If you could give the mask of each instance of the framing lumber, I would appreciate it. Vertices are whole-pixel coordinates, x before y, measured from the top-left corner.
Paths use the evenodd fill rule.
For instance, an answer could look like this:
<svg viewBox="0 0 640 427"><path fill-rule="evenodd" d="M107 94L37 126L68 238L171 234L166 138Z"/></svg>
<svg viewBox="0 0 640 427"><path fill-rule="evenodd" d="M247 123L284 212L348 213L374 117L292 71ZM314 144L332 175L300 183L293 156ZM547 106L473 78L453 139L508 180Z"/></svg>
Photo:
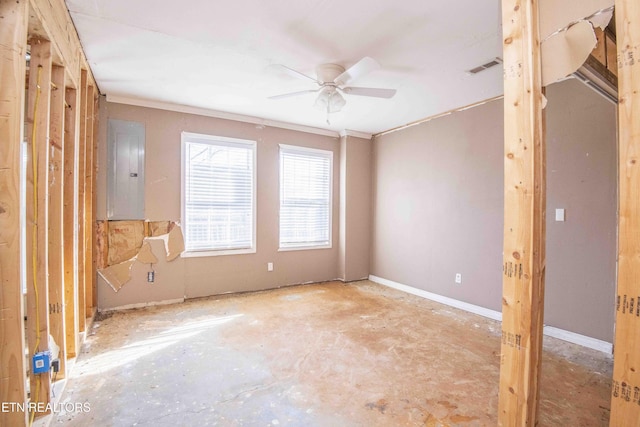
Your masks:
<svg viewBox="0 0 640 427"><path fill-rule="evenodd" d="M49 137L51 147L50 151L49 188L49 235L48 244L49 256L48 260L49 276L49 318L51 335L60 349L58 378L63 379L66 375L66 344L64 307L65 303L64 297L63 222L64 148L65 72L64 67L54 65L52 69L52 78L53 88L51 92L50 133Z"/></svg>
<svg viewBox="0 0 640 427"><path fill-rule="evenodd" d="M85 292L86 281L85 270L86 266L85 219L85 192L86 148L86 130L87 92L88 86L86 69L81 71L80 95L79 130L78 165L77 171L78 179L77 203L78 207L78 229L77 240L78 244L77 249L77 273L78 281L77 285L78 307L78 331L81 333L85 331L86 325L86 315Z"/></svg>
<svg viewBox="0 0 640 427"><path fill-rule="evenodd" d="M502 0L504 76L505 173L504 182L504 244L502 322L498 424L502 426L536 426L538 403L543 320L545 264L545 229L546 167L543 114L542 107L543 96L541 78L540 42L538 16L538 1Z"/></svg>
<svg viewBox="0 0 640 427"><path fill-rule="evenodd" d="M640 114L640 25L640 5L637 0L616 0L615 5L617 34L618 88L619 183L618 250L618 277L616 307L615 345L610 426L637 426L640 419L640 283L638 279L640 275L640 122L638 118Z"/></svg>
<svg viewBox="0 0 640 427"><path fill-rule="evenodd" d="M88 71L88 78L89 84L95 85L95 81L88 66L86 58L83 51L74 25L69 14L64 0L30 0L30 12L37 21L39 26L31 29L31 35L47 39L52 41L54 51L56 55L65 66L67 74L76 89L80 81L81 67Z"/></svg>
<svg viewBox="0 0 640 427"><path fill-rule="evenodd" d="M84 222L85 252L85 315L88 318L93 317L93 294L95 279L93 274L94 268L93 252L95 231L93 217L93 195L94 157L93 131L94 117L94 87L88 84L87 91L85 125L85 154L86 158L85 169L85 184L84 203L85 203L84 214L85 224Z"/></svg>
<svg viewBox="0 0 640 427"><path fill-rule="evenodd" d="M31 40L31 56L27 111L27 138L29 149L27 172L27 285L27 321L29 360L39 351L48 349L49 325L48 306L49 302L48 287L48 259L49 221L48 212L49 186L49 130L51 87L52 55L50 41ZM32 373L30 377L31 402L41 402L46 406L50 401L51 380L48 374L37 375ZM32 155L34 146L36 158ZM35 166L35 177L32 172ZM33 266L35 262L35 275Z"/></svg>
<svg viewBox="0 0 640 427"><path fill-rule="evenodd" d="M68 106L65 110L64 139L64 197L63 222L64 244L64 283L66 351L67 357L71 358L77 356L78 340L77 277L77 260L76 255L77 239L75 231L78 227L77 212L77 176L76 172L78 161L77 157L78 149L77 127L78 123L78 105L79 91L72 88L66 88L65 99Z"/></svg>
<svg viewBox="0 0 640 427"><path fill-rule="evenodd" d="M92 223L92 227L96 230L93 234L92 247L95 252L94 253L92 267L93 289L92 296L93 294L92 305L95 313L98 304L97 291L97 267L98 263L97 256L100 256L97 252L97 225L95 218L97 218L97 193L96 189L97 173L98 134L99 130L99 106L100 98L96 87L94 95L93 124L92 140L93 144L93 153L92 174L91 178L92 184L92 217L94 220Z"/></svg>
<svg viewBox="0 0 640 427"><path fill-rule="evenodd" d="M28 5L26 1L0 0L0 14L3 18L0 27L0 82L0 130L0 200L0 402L26 403L26 384L24 349L25 342L23 297L21 286L21 253L20 230L25 226L20 217L20 176L21 164L20 147L22 142L23 130L24 93L26 70L25 56L27 43ZM27 414L19 411L0 411L0 425L24 427L27 423ZM4 84L11 81L15 84Z"/></svg>

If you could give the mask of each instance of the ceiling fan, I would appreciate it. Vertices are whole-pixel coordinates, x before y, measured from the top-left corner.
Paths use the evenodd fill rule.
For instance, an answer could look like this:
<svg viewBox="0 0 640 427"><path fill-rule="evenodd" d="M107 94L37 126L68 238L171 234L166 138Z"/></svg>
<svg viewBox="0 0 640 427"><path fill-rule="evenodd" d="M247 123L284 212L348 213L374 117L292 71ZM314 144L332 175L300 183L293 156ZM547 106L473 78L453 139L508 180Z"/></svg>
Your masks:
<svg viewBox="0 0 640 427"><path fill-rule="evenodd" d="M379 63L370 57L365 57L347 69L340 65L330 63L318 65L316 69L317 79L281 64L276 65L289 75L299 79L310 81L316 84L317 88L272 96L268 98L275 100L298 96L309 93L320 92L313 106L327 112L327 121L328 115L339 111L347 104L343 94L389 99L395 95L396 89L346 86L351 82L380 67Z"/></svg>

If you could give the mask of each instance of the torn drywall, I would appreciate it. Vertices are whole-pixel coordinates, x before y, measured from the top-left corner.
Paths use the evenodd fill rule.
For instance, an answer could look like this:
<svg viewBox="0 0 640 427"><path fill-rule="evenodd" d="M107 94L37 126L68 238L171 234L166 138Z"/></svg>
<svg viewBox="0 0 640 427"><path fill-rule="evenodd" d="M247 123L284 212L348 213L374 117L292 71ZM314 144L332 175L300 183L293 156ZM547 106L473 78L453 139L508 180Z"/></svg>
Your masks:
<svg viewBox="0 0 640 427"><path fill-rule="evenodd" d="M578 70L586 60L595 47L597 42L596 36L591 23L588 21L580 21L564 31L548 39L543 43L541 48L542 62L542 85L545 86L563 79Z"/></svg>
<svg viewBox="0 0 640 427"><path fill-rule="evenodd" d="M146 264L154 264L158 263L158 259L153 253L150 246L149 242L145 241L136 257L136 261Z"/></svg>
<svg viewBox="0 0 640 427"><path fill-rule="evenodd" d="M166 227L170 229L169 233L153 237L143 237L141 242L136 251L129 259L109 266L105 268L98 270L99 274L112 289L117 293L131 278L131 268L136 261L145 264L154 264L158 263L158 259L152 250L149 240L162 240L165 248L167 261L172 261L178 257L184 250L184 241L180 226L173 222L166 221ZM126 248L130 248L137 244L139 233L144 234L144 230L145 226L143 221L111 221L124 224L117 224L113 227L109 224L109 235L112 235L112 230L120 230L113 233L120 238L116 240L120 245L117 253L120 257L124 253L129 253L121 249ZM111 248L109 248L109 255L111 260Z"/></svg>
<svg viewBox="0 0 640 427"><path fill-rule="evenodd" d="M161 236L151 237L151 239L162 239L164 242L166 251L167 261L171 261L178 257L185 249L183 235L180 227L176 224L170 232Z"/></svg>
<svg viewBox="0 0 640 427"><path fill-rule="evenodd" d="M131 269L136 259L132 259L113 265L98 271L98 273L115 292L118 292L123 285L130 281L131 277Z"/></svg>
<svg viewBox="0 0 640 427"><path fill-rule="evenodd" d="M542 0L540 4L540 29L541 41L542 83L544 87L561 80L572 74L582 66L597 45L597 39L594 28L605 28L611 19L613 12L613 0L582 0L560 1Z"/></svg>
<svg viewBox="0 0 640 427"><path fill-rule="evenodd" d="M600 26L603 20L597 17L599 12L613 7L615 0L540 0L539 4L540 24L540 32L541 40L545 40L552 34L569 26L573 23L590 18L595 19L594 26ZM608 24L610 17L604 25Z"/></svg>

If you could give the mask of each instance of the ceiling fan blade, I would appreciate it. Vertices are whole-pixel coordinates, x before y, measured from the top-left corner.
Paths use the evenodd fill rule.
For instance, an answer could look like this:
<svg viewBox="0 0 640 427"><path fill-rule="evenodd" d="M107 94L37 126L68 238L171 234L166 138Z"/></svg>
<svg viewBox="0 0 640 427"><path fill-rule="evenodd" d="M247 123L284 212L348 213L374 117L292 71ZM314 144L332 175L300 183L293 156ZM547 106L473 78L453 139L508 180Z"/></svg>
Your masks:
<svg viewBox="0 0 640 427"><path fill-rule="evenodd" d="M317 92L321 89L315 89L313 90L307 90L288 93L272 96L268 97L268 99L276 100L281 99L302 95L308 93L312 93Z"/></svg>
<svg viewBox="0 0 640 427"><path fill-rule="evenodd" d="M351 81L365 75L374 70L380 68L380 64L372 58L368 57L364 57L359 61L341 74L333 82L338 85L342 85L346 84Z"/></svg>
<svg viewBox="0 0 640 427"><path fill-rule="evenodd" d="M346 87L341 89L345 94L370 97L383 98L388 99L393 97L396 93L396 89L373 88L365 87Z"/></svg>
<svg viewBox="0 0 640 427"><path fill-rule="evenodd" d="M298 71L281 64L275 64L272 66L276 67L280 69L287 74L295 78L306 80L310 80L316 83L318 83L316 79L309 76Z"/></svg>

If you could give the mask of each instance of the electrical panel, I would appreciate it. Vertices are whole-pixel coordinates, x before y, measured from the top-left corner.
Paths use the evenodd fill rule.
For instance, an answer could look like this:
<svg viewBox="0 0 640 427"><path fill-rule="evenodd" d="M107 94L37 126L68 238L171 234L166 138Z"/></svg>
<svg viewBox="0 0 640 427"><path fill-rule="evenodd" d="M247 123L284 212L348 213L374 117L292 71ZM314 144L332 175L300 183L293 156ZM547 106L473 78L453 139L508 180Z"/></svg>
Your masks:
<svg viewBox="0 0 640 427"><path fill-rule="evenodd" d="M108 220L144 220L144 188L145 182L144 175L145 153L145 125L137 122L109 119L108 124L108 135L107 210Z"/></svg>

